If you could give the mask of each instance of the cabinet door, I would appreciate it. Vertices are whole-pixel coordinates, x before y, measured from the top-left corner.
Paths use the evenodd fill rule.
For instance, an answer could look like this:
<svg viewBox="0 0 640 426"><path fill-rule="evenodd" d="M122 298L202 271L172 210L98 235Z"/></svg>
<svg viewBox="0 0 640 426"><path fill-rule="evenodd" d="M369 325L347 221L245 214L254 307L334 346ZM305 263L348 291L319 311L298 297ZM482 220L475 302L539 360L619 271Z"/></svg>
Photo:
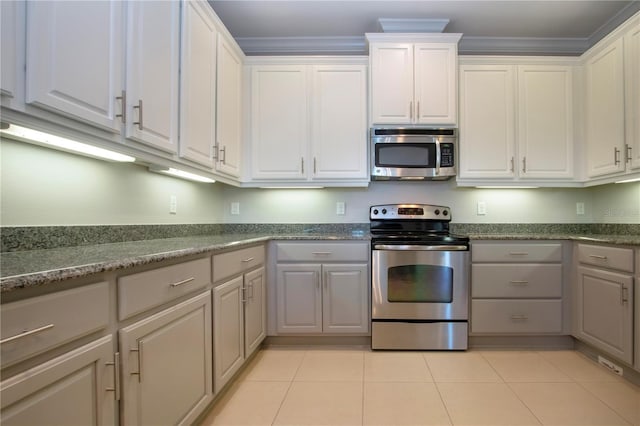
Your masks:
<svg viewBox="0 0 640 426"><path fill-rule="evenodd" d="M62 113L114 132L120 132L121 121L115 117L122 111L121 103L116 101L122 90L123 51L122 34L124 34L122 20L123 2L113 0L100 2L36 1L27 3L27 46L26 101L31 104Z"/></svg>
<svg viewBox="0 0 640 426"><path fill-rule="evenodd" d="M301 264L297 265L285 264L278 264L276 289L277 295L277 333L292 333L309 334L322 332L322 306L321 275L321 266L313 264Z"/></svg>
<svg viewBox="0 0 640 426"><path fill-rule="evenodd" d="M126 86L127 116L125 121L126 137L175 154L178 148L178 105L180 14L180 2L134 1L127 3L127 41Z"/></svg>
<svg viewBox="0 0 640 426"><path fill-rule="evenodd" d="M307 67L294 65L272 66L265 65L252 67L251 88L251 135L252 177L258 179L300 179L306 177L310 165L305 163L309 138L308 131L307 92Z"/></svg>
<svg viewBox="0 0 640 426"><path fill-rule="evenodd" d="M640 81L640 19L638 19L636 24L627 34L624 39L625 49L626 79L626 86L625 93L626 99L627 147L627 157L632 170L640 169L640 118Z"/></svg>
<svg viewBox="0 0 640 426"><path fill-rule="evenodd" d="M266 296L265 273L265 268L261 267L244 275L245 295L246 302L244 308L245 330L245 358L255 351L266 336Z"/></svg>
<svg viewBox="0 0 640 426"><path fill-rule="evenodd" d="M413 110L414 78L414 53L412 44L392 44L382 43L370 46L371 82L371 122L375 124L411 124L414 120Z"/></svg>
<svg viewBox="0 0 640 426"><path fill-rule="evenodd" d="M416 122L420 124L441 125L455 125L457 121L457 47L453 45L440 43L423 43L415 45L414 51L415 57L415 110Z"/></svg>
<svg viewBox="0 0 640 426"><path fill-rule="evenodd" d="M238 370L244 361L244 323L243 304L245 293L243 286L243 277L240 276L214 288L214 347L215 353L214 357L215 363L214 377L215 393L219 392Z"/></svg>
<svg viewBox="0 0 640 426"><path fill-rule="evenodd" d="M633 364L633 280L631 276L585 267L577 267L577 298L578 320L577 337L630 364Z"/></svg>
<svg viewBox="0 0 640 426"><path fill-rule="evenodd" d="M0 383L2 407L0 418L2 425L116 425L116 417L114 357L112 336L107 336L5 380Z"/></svg>
<svg viewBox="0 0 640 426"><path fill-rule="evenodd" d="M123 372L123 424L152 425L174 425L180 423L191 423L212 400L211 307L211 295L209 291L151 316L123 329L119 333Z"/></svg>
<svg viewBox="0 0 640 426"><path fill-rule="evenodd" d="M526 65L518 67L518 108L519 174L521 178L571 178L573 174L573 148L572 67L566 66Z"/></svg>
<svg viewBox="0 0 640 426"><path fill-rule="evenodd" d="M215 140L215 126L216 112L215 108L216 92L216 61L217 31L215 27L210 6L204 1L184 1L183 6L182 43L180 101L180 157L187 159L208 167L213 168L214 163L212 153Z"/></svg>
<svg viewBox="0 0 640 426"><path fill-rule="evenodd" d="M623 40L619 39L608 46L587 61L586 68L587 118L587 144L588 176L595 177L624 171L624 144L625 136L623 47Z"/></svg>
<svg viewBox="0 0 640 426"><path fill-rule="evenodd" d="M369 311L370 305L368 295L368 269L367 264L339 265L325 265L321 266L323 271L323 332L328 333L367 333L369 329Z"/></svg>
<svg viewBox="0 0 640 426"><path fill-rule="evenodd" d="M460 67L460 169L459 173L461 178L511 178L515 177L514 166L514 149L515 131L514 70L512 66L492 65L465 65Z"/></svg>
<svg viewBox="0 0 640 426"><path fill-rule="evenodd" d="M242 116L242 63L241 52L237 52L231 42L219 34L217 53L217 115L216 144L218 151L218 156L215 170L239 178L241 171L241 138Z"/></svg>
<svg viewBox="0 0 640 426"><path fill-rule="evenodd" d="M2 95L3 106L10 106L19 101L24 101L24 92L19 85L24 82L24 47L25 39L24 35L25 23L25 3L14 1L2 1L0 4L0 50L2 53L2 59L0 62L0 95Z"/></svg>
<svg viewBox="0 0 640 426"><path fill-rule="evenodd" d="M313 66L312 71L313 88L311 95L311 105L313 169L312 176L318 179L367 179L367 125L366 66Z"/></svg>

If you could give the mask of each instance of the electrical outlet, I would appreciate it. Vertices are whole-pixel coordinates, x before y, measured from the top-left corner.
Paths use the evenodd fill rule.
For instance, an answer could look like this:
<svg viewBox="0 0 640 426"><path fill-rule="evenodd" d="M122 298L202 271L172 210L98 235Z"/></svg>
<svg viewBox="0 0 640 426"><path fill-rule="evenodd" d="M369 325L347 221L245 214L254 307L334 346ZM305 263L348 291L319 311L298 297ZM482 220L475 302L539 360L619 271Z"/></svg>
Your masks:
<svg viewBox="0 0 640 426"><path fill-rule="evenodd" d="M585 213L585 207L584 202L577 202L576 205L576 214L579 215L584 215Z"/></svg>
<svg viewBox="0 0 640 426"><path fill-rule="evenodd" d="M240 211L239 202L232 202L231 205L231 214L234 215L239 215L240 213Z"/></svg>
<svg viewBox="0 0 640 426"><path fill-rule="evenodd" d="M169 209L169 213L172 214L177 214L177 196L175 195L171 195L170 198Z"/></svg>
<svg viewBox="0 0 640 426"><path fill-rule="evenodd" d="M483 201L479 201L477 204L477 215L485 215L487 214L486 203Z"/></svg>
<svg viewBox="0 0 640 426"><path fill-rule="evenodd" d="M345 215L345 213L346 207L345 202L337 202L336 205L336 214L339 215Z"/></svg>

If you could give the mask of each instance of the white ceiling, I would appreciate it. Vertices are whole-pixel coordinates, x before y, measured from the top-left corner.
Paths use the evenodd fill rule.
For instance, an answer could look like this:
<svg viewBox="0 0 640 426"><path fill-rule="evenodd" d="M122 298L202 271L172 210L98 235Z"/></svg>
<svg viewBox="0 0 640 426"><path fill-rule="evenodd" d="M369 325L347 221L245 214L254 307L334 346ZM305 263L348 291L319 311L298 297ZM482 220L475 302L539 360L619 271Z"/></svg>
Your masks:
<svg viewBox="0 0 640 426"><path fill-rule="evenodd" d="M551 0L501 1L471 0L465 1L445 0L209 0L210 4L245 52L252 54L366 54L364 33L382 31L377 19L384 18L423 19L450 19L443 32L464 34L459 47L461 53L579 55L610 31L640 9L640 1L586 0Z"/></svg>

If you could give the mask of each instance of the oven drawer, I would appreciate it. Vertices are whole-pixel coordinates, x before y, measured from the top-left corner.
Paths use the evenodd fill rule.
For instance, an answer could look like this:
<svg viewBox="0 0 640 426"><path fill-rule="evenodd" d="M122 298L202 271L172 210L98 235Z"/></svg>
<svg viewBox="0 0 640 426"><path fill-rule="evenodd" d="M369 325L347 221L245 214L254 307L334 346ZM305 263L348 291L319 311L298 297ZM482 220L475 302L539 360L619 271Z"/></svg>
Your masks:
<svg viewBox="0 0 640 426"><path fill-rule="evenodd" d="M344 261L352 262L357 261L368 262L370 252L368 243L354 243L345 242L341 243L277 243L277 262L290 261L304 261L323 262L328 261L337 262Z"/></svg>
<svg viewBox="0 0 640 426"><path fill-rule="evenodd" d="M473 264L472 269L472 298L562 298L562 264Z"/></svg>
<svg viewBox="0 0 640 426"><path fill-rule="evenodd" d="M511 333L515 334L526 333L560 333L562 329L562 300L473 300L471 311L471 333Z"/></svg>
<svg viewBox="0 0 640 426"><path fill-rule="evenodd" d="M562 243L546 243L542 244L534 243L502 243L480 242L472 244L472 262L511 262L515 263L534 262L562 262Z"/></svg>

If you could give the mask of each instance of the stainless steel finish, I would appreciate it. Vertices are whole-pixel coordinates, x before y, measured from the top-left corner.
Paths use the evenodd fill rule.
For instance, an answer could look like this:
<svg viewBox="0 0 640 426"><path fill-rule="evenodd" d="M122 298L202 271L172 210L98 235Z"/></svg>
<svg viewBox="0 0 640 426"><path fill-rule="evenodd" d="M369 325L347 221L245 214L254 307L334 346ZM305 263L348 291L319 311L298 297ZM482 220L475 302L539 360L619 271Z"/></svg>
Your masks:
<svg viewBox="0 0 640 426"><path fill-rule="evenodd" d="M116 114L116 117L120 117L123 124L127 123L126 122L126 92L127 91L123 90L121 92L121 96L117 97L116 96L116 100L120 100L121 102L121 114Z"/></svg>
<svg viewBox="0 0 640 426"><path fill-rule="evenodd" d="M632 146L628 144L626 144L626 150L627 154L626 159L627 162L631 163L632 159Z"/></svg>
<svg viewBox="0 0 640 426"><path fill-rule="evenodd" d="M607 260L607 256L599 255L595 255L591 254L590 256L589 254L589 257L601 260Z"/></svg>
<svg viewBox="0 0 640 426"><path fill-rule="evenodd" d="M468 320L469 280L469 251L406 251L372 250L372 299L372 319L413 320ZM448 303L394 303L388 302L388 285L386 272L389 268L404 265L432 265L450 267L455 271L452 302Z"/></svg>
<svg viewBox="0 0 640 426"><path fill-rule="evenodd" d="M219 150L220 154L222 154L221 163L226 164L226 146Z"/></svg>
<svg viewBox="0 0 640 426"><path fill-rule="evenodd" d="M435 175L439 175L440 174L441 162L441 150L440 143L439 139L436 138L435 142L436 148L436 160Z"/></svg>
<svg viewBox="0 0 640 426"><path fill-rule="evenodd" d="M191 277L191 278L186 279L170 284L170 287L177 287L186 284L195 280L195 277Z"/></svg>
<svg viewBox="0 0 640 426"><path fill-rule="evenodd" d="M370 207L370 220L381 219L426 219L446 221L451 221L452 216L449 207L445 206L424 204L387 204L383 205L375 205ZM401 215L398 213L399 209L416 209L416 208L424 210L422 215ZM378 213L374 213L377 209Z"/></svg>
<svg viewBox="0 0 640 426"><path fill-rule="evenodd" d="M410 120L412 123L413 121L413 103L411 100L409 103Z"/></svg>
<svg viewBox="0 0 640 426"><path fill-rule="evenodd" d="M514 157L512 156L511 160L511 164L510 171L513 172L514 172Z"/></svg>
<svg viewBox="0 0 640 426"><path fill-rule="evenodd" d="M420 105L419 101L416 101L416 121L419 121L420 117Z"/></svg>
<svg viewBox="0 0 640 426"><path fill-rule="evenodd" d="M134 122L131 124L138 125L139 130L143 130L143 102L141 99L138 101L138 105L134 105L132 109L138 109L138 113L139 113L137 122Z"/></svg>
<svg viewBox="0 0 640 426"><path fill-rule="evenodd" d="M406 322L389 322L373 321L372 326L372 349L390 349L402 350L406 349L425 350L436 348L446 350L466 350L468 346L468 326L467 322L428 322L424 323Z"/></svg>
<svg viewBox="0 0 640 426"><path fill-rule="evenodd" d="M218 160L219 156L219 144L217 143L211 146L211 150L212 152L210 154L212 160ZM215 151L215 155L214 153Z"/></svg>
<svg viewBox="0 0 640 426"><path fill-rule="evenodd" d="M247 299L246 294L247 288L243 285L241 288L242 295L241 296L241 303L245 304L246 303L248 302L248 297Z"/></svg>
<svg viewBox="0 0 640 426"><path fill-rule="evenodd" d="M523 170L522 168L523 173L526 173L526 157L527 156L523 157Z"/></svg>
<svg viewBox="0 0 640 426"><path fill-rule="evenodd" d="M19 339L37 334L50 329L54 327L54 324L50 324L30 330L26 330L19 334L0 340L0 344L5 344Z"/></svg>
<svg viewBox="0 0 640 426"><path fill-rule="evenodd" d="M120 375L120 353L116 352L114 355L114 362L106 362L105 364L109 366L114 365L114 387L104 389L107 391L114 392L114 399L119 402L121 398Z"/></svg>
<svg viewBox="0 0 640 426"><path fill-rule="evenodd" d="M614 147L614 164L616 165L620 164L620 156L619 158L620 150L616 147Z"/></svg>
<svg viewBox="0 0 640 426"><path fill-rule="evenodd" d="M241 260L242 263L246 263L250 262L254 260L254 257L249 257L249 258Z"/></svg>
<svg viewBox="0 0 640 426"><path fill-rule="evenodd" d="M425 245L394 245L378 244L374 244L373 248L376 250L403 251L467 251L469 247L458 245L437 245L433 246Z"/></svg>

